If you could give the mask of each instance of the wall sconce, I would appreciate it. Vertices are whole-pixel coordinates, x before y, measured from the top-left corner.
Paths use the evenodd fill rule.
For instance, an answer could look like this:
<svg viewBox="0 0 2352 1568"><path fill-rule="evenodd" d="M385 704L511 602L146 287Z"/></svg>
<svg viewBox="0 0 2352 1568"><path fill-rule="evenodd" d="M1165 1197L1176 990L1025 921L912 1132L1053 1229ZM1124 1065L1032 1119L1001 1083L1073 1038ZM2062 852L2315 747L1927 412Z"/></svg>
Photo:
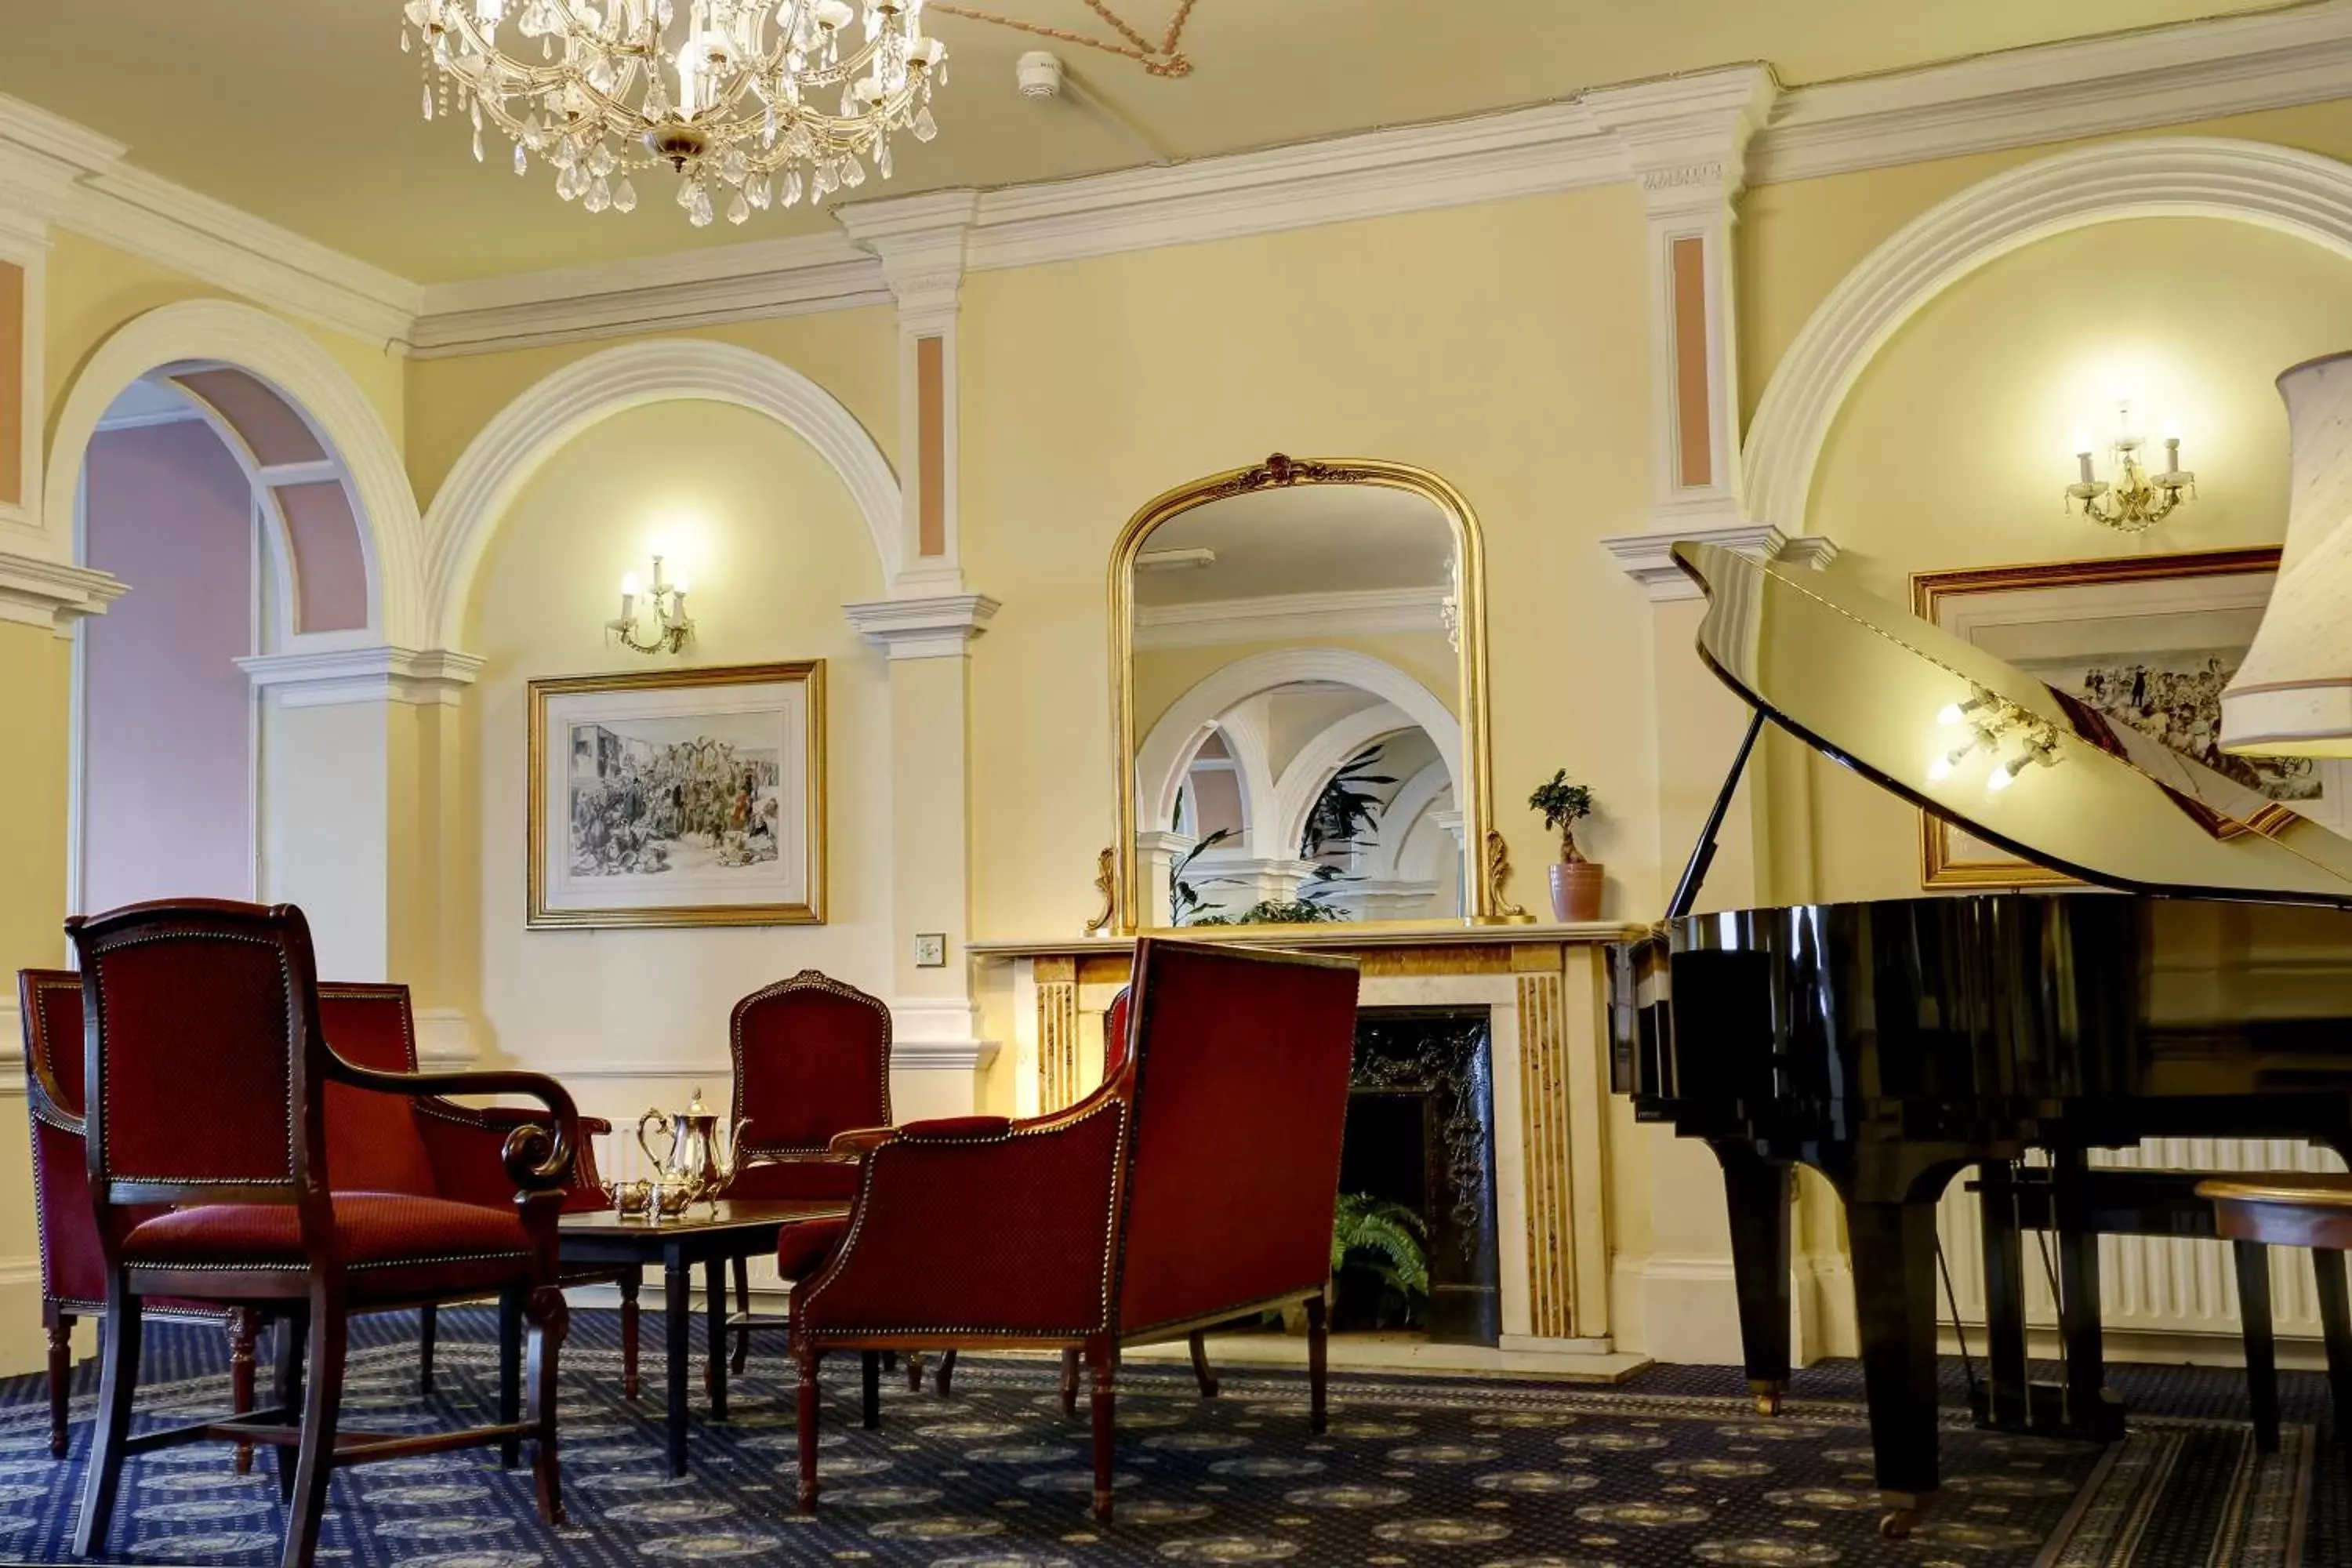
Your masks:
<svg viewBox="0 0 2352 1568"><path fill-rule="evenodd" d="M1989 792L2004 792L2031 766L2055 766L2059 760L2057 730L2050 721L1972 682L1969 700L1948 705L1937 714L1939 725L1966 728L1969 732L1958 746L1938 754L1928 764L1929 780L1942 783L1967 759L1979 751L1997 756L2006 741L2013 738L2019 744L2015 754L1995 763L1985 784Z"/></svg>
<svg viewBox="0 0 2352 1568"><path fill-rule="evenodd" d="M620 616L605 624L605 630L625 647L647 655L679 651L694 633L694 621L686 614L687 582L667 583L664 577L664 559L658 552L652 557L651 591L640 593L640 583L634 573L623 577ZM640 636L640 627L649 626L649 635Z"/></svg>
<svg viewBox="0 0 2352 1568"><path fill-rule="evenodd" d="M2134 429L2129 403L2118 404L2118 430L2108 453L2116 477L2110 482L2095 477L2092 441L2087 433L2078 433L2074 442L2080 479L2065 489L2069 511L2079 501L2085 519L2125 533L2140 532L2162 521L2185 499L2195 500L2194 474L2179 467L2179 435L2168 429L2164 437L2165 470L2150 477L2137 457L2146 439Z"/></svg>

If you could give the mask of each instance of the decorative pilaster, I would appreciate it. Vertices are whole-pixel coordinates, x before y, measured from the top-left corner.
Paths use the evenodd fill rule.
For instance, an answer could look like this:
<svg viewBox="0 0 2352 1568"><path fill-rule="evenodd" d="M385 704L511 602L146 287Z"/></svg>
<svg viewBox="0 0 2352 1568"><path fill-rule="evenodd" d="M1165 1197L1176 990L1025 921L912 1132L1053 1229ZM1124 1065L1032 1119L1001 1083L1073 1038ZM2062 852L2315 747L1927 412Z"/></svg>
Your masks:
<svg viewBox="0 0 2352 1568"><path fill-rule="evenodd" d="M961 585L960 560L957 325L968 236L977 213L977 192L951 191L891 202L843 208L836 215L852 239L877 256L898 306L900 407L898 466L903 478L904 564L893 592Z"/></svg>
<svg viewBox="0 0 2352 1568"><path fill-rule="evenodd" d="M257 689L274 695L280 709L391 703L411 706L456 706L465 688L474 683L483 661L480 657L449 650L420 650L380 645L313 650L302 648L236 659Z"/></svg>
<svg viewBox="0 0 2352 1568"><path fill-rule="evenodd" d="M1644 205L1653 372L1654 517L1661 528L1699 530L1739 524L1741 513L1732 238L1748 143L1768 116L1777 90L1768 67L1742 66L1607 89L1589 95L1586 103L1622 145Z"/></svg>
<svg viewBox="0 0 2352 1568"><path fill-rule="evenodd" d="M1557 949L1515 950L1524 1183L1531 1336L1565 1339L1579 1333L1575 1306L1575 1220L1570 1205L1570 1110L1561 1012L1561 986Z"/></svg>
<svg viewBox="0 0 2352 1568"><path fill-rule="evenodd" d="M45 283L49 229L80 181L118 163L125 147L19 100L0 99L0 551L17 551L62 563L73 559L72 520L43 518L43 434L45 420Z"/></svg>

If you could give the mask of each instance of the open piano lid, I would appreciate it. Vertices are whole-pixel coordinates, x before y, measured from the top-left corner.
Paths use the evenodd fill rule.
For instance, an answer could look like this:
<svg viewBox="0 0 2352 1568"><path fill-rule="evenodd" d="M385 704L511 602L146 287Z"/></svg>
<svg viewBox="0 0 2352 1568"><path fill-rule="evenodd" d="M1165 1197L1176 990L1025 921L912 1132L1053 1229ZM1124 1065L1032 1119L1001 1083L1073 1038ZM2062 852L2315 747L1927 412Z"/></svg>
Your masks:
<svg viewBox="0 0 2352 1568"><path fill-rule="evenodd" d="M1701 657L1758 711L1824 753L1969 834L2081 880L2136 893L2352 905L2352 843L2144 735L2062 700L2040 680L1902 609L1811 567L1759 561L1717 546L1681 542L1672 548L1676 563L1706 590L1710 604L1696 638ZM1946 722L1948 710L1975 702L1990 717L2005 710L1981 706L1987 694L2008 705L1995 737L1937 777L1937 765L1977 733L1973 724ZM1994 769L2038 742L2050 761L2027 764L2005 790L1987 787Z"/></svg>

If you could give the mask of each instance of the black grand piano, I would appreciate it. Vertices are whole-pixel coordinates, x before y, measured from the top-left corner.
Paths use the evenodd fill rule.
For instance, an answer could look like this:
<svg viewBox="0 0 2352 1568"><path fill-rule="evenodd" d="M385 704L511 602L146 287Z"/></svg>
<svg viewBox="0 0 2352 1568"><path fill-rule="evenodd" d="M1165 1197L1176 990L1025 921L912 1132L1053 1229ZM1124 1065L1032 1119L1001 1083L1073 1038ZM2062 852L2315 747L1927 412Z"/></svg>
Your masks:
<svg viewBox="0 0 2352 1568"><path fill-rule="evenodd" d="M2007 1204L2020 1180L2036 1180L2060 1236L2064 1384L2051 1392L2026 1387L2021 1273L2013 1206L1985 1228L1993 1376L1979 1418L2006 1426L2111 1436L2121 1413L2102 1387L2095 1248L2087 1234L2084 1152L2166 1136L2304 1138L2352 1156L2352 842L2061 694L2018 668L1824 573L1681 543L1675 558L1709 597L1699 654L1755 710L1745 742L1664 922L1612 954L1612 1080L1638 1115L1708 1142L1721 1162L1729 1206L1747 1372L1763 1409L1773 1409L1788 1376L1790 1167L1809 1164L1835 1185L1848 1222L1870 1426L1887 1534L1906 1534L1937 1490L1937 1201L1956 1176L1975 1168ZM1733 786L1766 720L1958 829L2090 886L1690 914Z"/></svg>

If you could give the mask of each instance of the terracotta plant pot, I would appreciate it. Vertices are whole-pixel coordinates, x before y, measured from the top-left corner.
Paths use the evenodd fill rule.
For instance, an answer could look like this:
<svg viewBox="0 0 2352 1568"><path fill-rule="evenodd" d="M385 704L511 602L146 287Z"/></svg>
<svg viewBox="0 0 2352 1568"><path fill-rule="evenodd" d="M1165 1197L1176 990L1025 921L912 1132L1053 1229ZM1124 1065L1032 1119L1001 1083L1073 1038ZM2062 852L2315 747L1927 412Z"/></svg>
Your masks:
<svg viewBox="0 0 2352 1568"><path fill-rule="evenodd" d="M1555 919L1567 923L1595 921L1601 918L1605 869L1601 863L1581 859L1554 863L1549 868L1549 889Z"/></svg>

